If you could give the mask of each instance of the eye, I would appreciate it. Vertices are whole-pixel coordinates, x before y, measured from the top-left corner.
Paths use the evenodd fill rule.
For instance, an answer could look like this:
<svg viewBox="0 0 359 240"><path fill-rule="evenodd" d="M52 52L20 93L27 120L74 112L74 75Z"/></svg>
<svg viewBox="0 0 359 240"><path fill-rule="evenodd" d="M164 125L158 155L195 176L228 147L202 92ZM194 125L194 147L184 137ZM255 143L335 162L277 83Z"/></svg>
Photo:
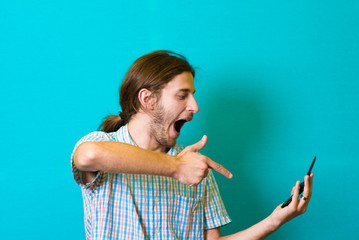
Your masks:
<svg viewBox="0 0 359 240"><path fill-rule="evenodd" d="M178 99L180 100L184 100L187 96L188 95L179 94L181 95L177 95Z"/></svg>

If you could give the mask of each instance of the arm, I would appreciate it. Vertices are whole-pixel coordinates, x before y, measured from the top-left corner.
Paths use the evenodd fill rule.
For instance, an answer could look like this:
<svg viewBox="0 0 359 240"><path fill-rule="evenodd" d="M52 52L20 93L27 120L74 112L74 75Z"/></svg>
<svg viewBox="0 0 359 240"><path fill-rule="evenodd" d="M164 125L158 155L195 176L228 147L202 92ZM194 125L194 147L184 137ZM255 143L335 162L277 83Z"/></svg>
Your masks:
<svg viewBox="0 0 359 240"><path fill-rule="evenodd" d="M145 174L166 176L175 178L183 183L191 185L197 185L207 176L208 168L212 168L228 177L232 177L231 173L222 166L203 155L196 153L206 145L207 137L204 137L198 142L186 148L177 156L172 156L162 153L154 152L124 143L116 142L86 142L81 144L74 152L74 163L79 170L85 173L86 182L89 182L93 177L95 172L99 171L103 171L119 173Z"/></svg>
<svg viewBox="0 0 359 240"><path fill-rule="evenodd" d="M278 229L280 226L294 218L304 213L307 209L312 192L313 174L305 176L305 185L304 189L303 196L307 197L308 200L298 199L299 195L299 188L300 182L298 181L292 191L293 195L293 200L286 208L281 208L282 204L277 207L272 213L272 214L260 222L247 229L228 236L221 236L219 229L217 228L206 230L205 237L206 240L232 240L239 239L258 240L263 239Z"/></svg>
<svg viewBox="0 0 359 240"><path fill-rule="evenodd" d="M79 170L87 174L90 174L94 172L101 171L120 173L147 174L169 176L173 176L176 166L173 157L165 154L151 151L124 143L116 142L84 142L75 150L73 158L74 163Z"/></svg>

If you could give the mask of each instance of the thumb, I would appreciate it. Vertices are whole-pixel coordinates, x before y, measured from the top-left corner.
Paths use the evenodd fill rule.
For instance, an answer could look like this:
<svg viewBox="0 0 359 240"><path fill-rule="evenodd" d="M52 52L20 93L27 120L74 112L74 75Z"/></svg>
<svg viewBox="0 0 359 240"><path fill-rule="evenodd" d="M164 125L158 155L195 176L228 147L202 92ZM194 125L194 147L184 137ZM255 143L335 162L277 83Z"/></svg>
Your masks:
<svg viewBox="0 0 359 240"><path fill-rule="evenodd" d="M206 135L204 135L201 140L194 144L190 146L189 146L191 151L197 152L204 148L207 142L208 138Z"/></svg>

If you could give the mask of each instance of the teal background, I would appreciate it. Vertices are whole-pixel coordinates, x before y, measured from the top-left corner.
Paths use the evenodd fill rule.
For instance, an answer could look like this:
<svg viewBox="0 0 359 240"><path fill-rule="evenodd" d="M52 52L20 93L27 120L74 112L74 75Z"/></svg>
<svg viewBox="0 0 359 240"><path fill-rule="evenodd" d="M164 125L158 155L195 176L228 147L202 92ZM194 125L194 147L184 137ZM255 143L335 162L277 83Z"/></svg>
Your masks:
<svg viewBox="0 0 359 240"><path fill-rule="evenodd" d="M222 228L222 234L228 234L245 229L269 215L275 207L287 198L296 180L302 179L315 154L318 160L314 168L315 182L312 200L306 213L283 226L267 239L359 239L358 221L359 215L357 177L359 152L358 148L359 6L358 1L263 1L93 1L38 1L1 0L0 5L0 99L1 103L0 146L1 171L0 178L0 225L1 239L84 239L83 210L80 188L73 182L70 164L70 155L77 140L97 128L103 117L118 112L118 88L127 70L134 60L145 53L159 49L168 49L184 54L197 69L196 84L196 95L200 108L193 121L184 127L179 142L188 145L198 141L206 133L210 140L202 152L234 172L234 178L229 180L218 174L216 176L224 202L233 222Z"/></svg>

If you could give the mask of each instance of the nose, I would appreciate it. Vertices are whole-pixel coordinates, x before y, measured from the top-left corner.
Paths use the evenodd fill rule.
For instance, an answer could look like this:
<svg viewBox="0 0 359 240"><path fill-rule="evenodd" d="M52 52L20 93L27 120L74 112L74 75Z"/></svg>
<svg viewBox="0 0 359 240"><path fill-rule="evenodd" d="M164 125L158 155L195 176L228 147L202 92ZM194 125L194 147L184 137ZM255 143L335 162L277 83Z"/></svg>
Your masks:
<svg viewBox="0 0 359 240"><path fill-rule="evenodd" d="M192 113L197 113L199 110L199 108L196 100L193 95L192 95L188 102L187 109L189 111Z"/></svg>

